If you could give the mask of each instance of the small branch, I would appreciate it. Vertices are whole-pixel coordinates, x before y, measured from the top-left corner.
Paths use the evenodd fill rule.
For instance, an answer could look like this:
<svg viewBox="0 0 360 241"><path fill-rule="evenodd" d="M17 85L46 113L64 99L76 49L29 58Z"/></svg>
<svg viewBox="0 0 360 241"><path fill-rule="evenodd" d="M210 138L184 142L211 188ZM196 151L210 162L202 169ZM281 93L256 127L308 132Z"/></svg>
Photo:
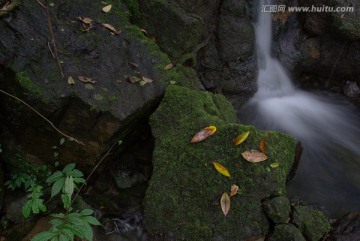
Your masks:
<svg viewBox="0 0 360 241"><path fill-rule="evenodd" d="M53 123L44 116L41 114L36 110L24 101L13 95L12 95L5 91L1 89L0 88L0 92L19 101L25 105L33 111L51 125L53 129L54 129L60 134L66 137L71 140L73 140L79 144L84 145L84 143L76 139L75 138L68 135L59 130Z"/></svg>
<svg viewBox="0 0 360 241"><path fill-rule="evenodd" d="M113 148L117 143L118 142L113 143L112 145L101 159L92 170L90 174L87 176L85 184L84 182L77 191L70 205L71 207L72 205L77 197L78 197L79 194L88 181L94 173L95 171L105 159L106 157L110 155L110 153Z"/></svg>
<svg viewBox="0 0 360 241"><path fill-rule="evenodd" d="M55 54L55 58L62 77L64 78L64 76L61 65L58 54L58 52L55 39L53 30L52 25L50 14L50 13L47 7L42 3L38 0L36 0L39 5L46 11L47 16L48 28L51 35L51 43L54 49L54 51L51 51L54 56Z"/></svg>

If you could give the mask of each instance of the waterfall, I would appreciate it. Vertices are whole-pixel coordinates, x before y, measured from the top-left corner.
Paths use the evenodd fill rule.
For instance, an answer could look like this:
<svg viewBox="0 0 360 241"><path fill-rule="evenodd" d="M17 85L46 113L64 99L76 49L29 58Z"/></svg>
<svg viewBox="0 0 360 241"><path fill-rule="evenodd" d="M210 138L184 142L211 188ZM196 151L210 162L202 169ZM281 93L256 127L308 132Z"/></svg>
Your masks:
<svg viewBox="0 0 360 241"><path fill-rule="evenodd" d="M297 196L308 203L325 207L331 216L336 216L348 211L360 210L360 140L360 123L359 110L348 102L341 96L324 92L314 93L306 92L295 87L287 72L278 60L272 56L272 19L270 13L260 12L255 26L256 42L259 69L257 81L258 89L254 97L239 110L242 114L240 118L243 123L255 125L258 129L268 129L282 131L288 133L301 141L304 150L296 176L288 185L287 190L289 196Z"/></svg>

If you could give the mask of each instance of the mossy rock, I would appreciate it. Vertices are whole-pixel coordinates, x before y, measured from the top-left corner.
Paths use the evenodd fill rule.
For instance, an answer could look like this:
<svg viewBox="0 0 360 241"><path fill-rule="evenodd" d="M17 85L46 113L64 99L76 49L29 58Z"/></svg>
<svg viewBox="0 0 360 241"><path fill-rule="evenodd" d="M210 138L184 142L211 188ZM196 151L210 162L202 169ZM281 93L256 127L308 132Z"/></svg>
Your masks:
<svg viewBox="0 0 360 241"><path fill-rule="evenodd" d="M285 223L288 221L291 208L290 203L288 198L284 196L279 196L281 197L276 197L268 199L263 202L263 209L266 214L273 222L277 224L281 223Z"/></svg>
<svg viewBox="0 0 360 241"><path fill-rule="evenodd" d="M328 221L325 217L323 213L317 210L315 210L305 206L297 206L294 210L293 217L293 221L295 225L297 225L302 232L308 240L313 241L319 241L329 230L330 232L330 225Z"/></svg>
<svg viewBox="0 0 360 241"><path fill-rule="evenodd" d="M235 112L230 104L223 96L191 90L177 86L169 86L162 102L156 111L151 117L150 123L156 142L153 157L154 170L145 199L145 213L148 229L151 235L162 238L158 240L241 240L254 235L267 234L271 225L261 208L261 200L274 196L284 195L286 178L294 163L296 140L288 135L272 131L260 131L251 126L236 124ZM240 154L246 150L258 149L260 140L267 135L267 150L268 160L261 163L250 163L244 160ZM233 183L240 187L238 194L231 198L231 208L226 218L222 212L218 199L221 194L229 191ZM192 136L203 128L211 125L217 126L217 132L200 143L190 143ZM226 177L215 171L212 161L216 161L226 167L231 174L231 178ZM246 131L250 131L250 135L245 142L238 146L233 145L233 140L236 136ZM269 163L280 162L280 167L271 169Z"/></svg>
<svg viewBox="0 0 360 241"><path fill-rule="evenodd" d="M360 40L360 24L358 15L359 13L360 4L358 1L342 0L336 0L336 5L335 3L334 10L338 7L342 9L343 12L337 12L331 13L332 20L332 26L336 33L340 34L344 38L353 41ZM352 7L354 11L350 11L350 9L346 9L346 7Z"/></svg>
<svg viewBox="0 0 360 241"><path fill-rule="evenodd" d="M297 229L294 225L290 224L281 224L276 226L271 236L268 240L269 241L306 241L306 240L299 229Z"/></svg>

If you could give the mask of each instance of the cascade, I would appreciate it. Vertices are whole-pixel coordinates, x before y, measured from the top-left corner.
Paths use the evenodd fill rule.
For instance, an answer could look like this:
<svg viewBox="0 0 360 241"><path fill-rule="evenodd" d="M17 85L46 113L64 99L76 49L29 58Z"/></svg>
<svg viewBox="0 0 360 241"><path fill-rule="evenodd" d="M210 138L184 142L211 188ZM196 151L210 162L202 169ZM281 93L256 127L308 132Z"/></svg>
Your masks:
<svg viewBox="0 0 360 241"><path fill-rule="evenodd" d="M257 80L258 89L255 95L239 110L242 114L240 118L243 123L255 125L259 129L279 130L288 133L301 141L304 151L295 178L288 183L287 190L289 196L296 196L308 203L325 207L331 216L336 216L348 211L360 210L360 125L360 119L359 110L341 96L335 94L323 92L312 93L304 91L294 86L290 77L283 66L272 54L272 22L271 13L259 12L255 25L256 43L259 70Z"/></svg>

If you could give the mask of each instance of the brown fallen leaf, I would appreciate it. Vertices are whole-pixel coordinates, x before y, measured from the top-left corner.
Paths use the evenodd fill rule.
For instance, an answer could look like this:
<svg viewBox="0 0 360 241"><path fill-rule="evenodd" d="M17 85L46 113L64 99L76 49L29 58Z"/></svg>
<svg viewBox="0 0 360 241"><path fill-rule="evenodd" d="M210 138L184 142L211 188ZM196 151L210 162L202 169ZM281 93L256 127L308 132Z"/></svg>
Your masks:
<svg viewBox="0 0 360 241"><path fill-rule="evenodd" d="M72 76L69 76L67 81L69 85L74 85L75 83L75 82Z"/></svg>
<svg viewBox="0 0 360 241"><path fill-rule="evenodd" d="M110 24L106 23L101 24L106 28L110 30L113 34L117 34L117 35L121 33L121 30L118 30Z"/></svg>
<svg viewBox="0 0 360 241"><path fill-rule="evenodd" d="M80 17L80 16L77 18L85 24L89 24L93 22L93 20L89 18L85 17Z"/></svg>
<svg viewBox="0 0 360 241"><path fill-rule="evenodd" d="M102 8L102 11L106 13L110 11L112 7L112 5L110 4Z"/></svg>
<svg viewBox="0 0 360 241"><path fill-rule="evenodd" d="M214 161L213 164L216 170L221 174L225 176L230 177L230 173L229 172L224 166L219 163Z"/></svg>
<svg viewBox="0 0 360 241"><path fill-rule="evenodd" d="M239 188L240 187L234 184L231 186L231 189L230 198L235 195L237 194Z"/></svg>
<svg viewBox="0 0 360 241"><path fill-rule="evenodd" d="M253 236L246 239L245 241L264 241L266 237L267 236L260 235L256 235L258 236Z"/></svg>
<svg viewBox="0 0 360 241"><path fill-rule="evenodd" d="M143 81L145 81L147 83L151 83L154 81L152 79L142 76Z"/></svg>
<svg viewBox="0 0 360 241"><path fill-rule="evenodd" d="M221 208L225 216L227 215L230 209L230 199L229 195L225 192L224 192L221 197L220 202Z"/></svg>
<svg viewBox="0 0 360 241"><path fill-rule="evenodd" d="M168 70L172 68L173 66L173 64L171 63L169 64L167 64L164 68L164 70Z"/></svg>
<svg viewBox="0 0 360 241"><path fill-rule="evenodd" d="M265 154L266 150L266 140L264 137L260 142L260 151Z"/></svg>
<svg viewBox="0 0 360 241"><path fill-rule="evenodd" d="M78 78L81 82L86 83L94 83L92 84L96 83L96 81L91 79L91 78L86 77L82 76L78 76Z"/></svg>
<svg viewBox="0 0 360 241"><path fill-rule="evenodd" d="M244 159L250 162L260 162L265 161L268 157L263 153L256 150L249 150L251 151L246 151L241 154L242 155Z"/></svg>
<svg viewBox="0 0 360 241"><path fill-rule="evenodd" d="M216 127L214 126L211 126L207 127L200 131L194 135L191 141L191 143L198 142L199 142L214 134L216 131Z"/></svg>

